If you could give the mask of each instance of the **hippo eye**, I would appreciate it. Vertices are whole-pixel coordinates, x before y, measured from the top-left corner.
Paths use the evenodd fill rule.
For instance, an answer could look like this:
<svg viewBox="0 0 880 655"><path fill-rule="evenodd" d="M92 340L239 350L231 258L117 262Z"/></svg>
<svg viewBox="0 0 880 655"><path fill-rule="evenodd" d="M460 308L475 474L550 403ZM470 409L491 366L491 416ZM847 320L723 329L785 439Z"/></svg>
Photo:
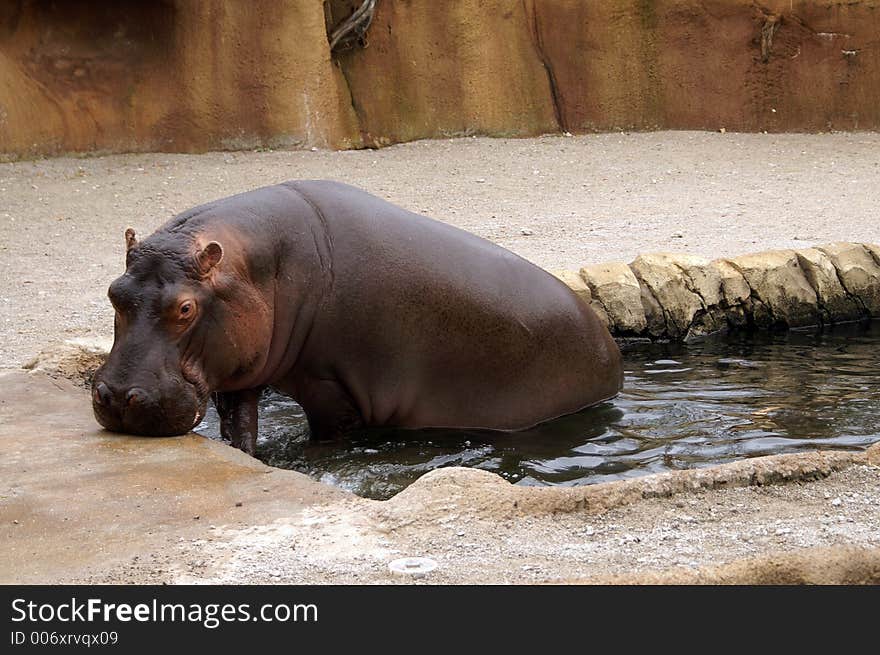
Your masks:
<svg viewBox="0 0 880 655"><path fill-rule="evenodd" d="M191 317L194 313L195 306L193 302L189 300L182 302L179 307L179 316L183 319L187 319Z"/></svg>

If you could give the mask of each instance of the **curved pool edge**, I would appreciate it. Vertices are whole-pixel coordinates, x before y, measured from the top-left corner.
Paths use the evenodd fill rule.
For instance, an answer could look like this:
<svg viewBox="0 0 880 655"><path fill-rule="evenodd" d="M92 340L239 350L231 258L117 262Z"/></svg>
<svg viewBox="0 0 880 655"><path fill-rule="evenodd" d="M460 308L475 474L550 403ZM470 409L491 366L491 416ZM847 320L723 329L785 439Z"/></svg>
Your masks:
<svg viewBox="0 0 880 655"><path fill-rule="evenodd" d="M701 468L650 474L630 479L571 487L549 486L518 486L491 472L461 467L451 467L436 469L425 474L408 487L390 499L378 502L391 506L459 502L465 507L492 512L551 514L578 512L595 513L653 498L671 498L677 494L728 488L773 485L817 480L853 465L880 466L880 441L861 452L822 450L755 457Z"/></svg>
<svg viewBox="0 0 880 655"><path fill-rule="evenodd" d="M563 581L565 584L644 585L880 585L880 548L864 548L842 545L829 547L804 548L793 552L783 552L739 559L725 564L690 569L683 567L674 567L667 570L641 572L636 574L604 576Z"/></svg>
<svg viewBox="0 0 880 655"><path fill-rule="evenodd" d="M346 582L393 582L386 563L402 553L436 555L443 565L433 581L446 583L564 581L591 578L596 563L581 559L575 569L567 548L608 548L609 557L615 554L617 541L604 541L580 526L598 516L644 505L680 513L675 504L681 498L698 512L744 487L804 489L858 468L861 493L880 496L880 443L862 452L821 451L755 458L708 468L665 473L577 488L516 487L493 473L452 467L431 472L389 501L366 500L291 471L270 468L232 448L197 435L166 439L123 437L102 432L94 422L84 389L39 373L9 372L0 375L0 478L5 482L0 510L0 536L8 546L0 555L0 580L7 583L124 582ZM483 571L457 565L473 556L462 544L480 554ZM549 579L535 578L533 567L520 562L540 559ZM855 526L876 532L876 517L859 517ZM831 534L826 547L844 546L846 534ZM509 552L493 545L506 530ZM648 552L662 557L660 547L641 540ZM815 510L789 502L801 515ZM571 526L577 526L576 543L571 544ZM772 543L761 554L775 553Z"/></svg>

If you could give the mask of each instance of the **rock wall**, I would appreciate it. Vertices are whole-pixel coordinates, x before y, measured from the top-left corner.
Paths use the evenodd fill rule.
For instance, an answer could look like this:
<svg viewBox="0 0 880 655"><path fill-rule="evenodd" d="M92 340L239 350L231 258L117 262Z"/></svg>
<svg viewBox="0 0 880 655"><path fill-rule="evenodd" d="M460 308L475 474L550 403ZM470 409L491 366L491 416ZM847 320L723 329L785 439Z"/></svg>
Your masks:
<svg viewBox="0 0 880 655"><path fill-rule="evenodd" d="M509 136L524 136L556 131L559 127L552 100L553 91L534 26L534 13L529 3L518 0L487 0L483 2L432 2L428 0L396 1L379 0L366 48L341 52L339 60L350 86L365 143L377 145L428 137L465 135L475 133Z"/></svg>
<svg viewBox="0 0 880 655"><path fill-rule="evenodd" d="M345 148L362 145L346 82L330 57L321 2L256 0L245 3L229 3L218 0L145 1L139 0L90 1L0 0L0 152L10 156L52 155L71 151L194 151L304 145Z"/></svg>
<svg viewBox="0 0 880 655"><path fill-rule="evenodd" d="M615 337L682 340L730 329L780 329L831 324L880 317L880 245L838 242L806 249L771 251L712 261L685 254L655 253L641 255L629 264L616 262L585 266L578 271L557 271L556 275L593 307Z"/></svg>
<svg viewBox="0 0 880 655"><path fill-rule="evenodd" d="M559 112L563 128L571 131L670 128L755 131L876 129L880 124L880 110L876 103L880 93L880 13L877 1L799 0L621 0L617 2L587 2L580 0L533 0L537 25L558 91Z"/></svg>
<svg viewBox="0 0 880 655"><path fill-rule="evenodd" d="M382 145L412 139L477 133L504 136L620 129L839 130L880 129L880 0L623 0L605 3L580 0L477 0L443 3L426 0L379 0L373 21L361 44L331 54L326 33L360 3L356 0L256 0L242 4L217 0L67 0L0 0L0 155L10 158L76 151L171 151L310 146L341 148Z"/></svg>

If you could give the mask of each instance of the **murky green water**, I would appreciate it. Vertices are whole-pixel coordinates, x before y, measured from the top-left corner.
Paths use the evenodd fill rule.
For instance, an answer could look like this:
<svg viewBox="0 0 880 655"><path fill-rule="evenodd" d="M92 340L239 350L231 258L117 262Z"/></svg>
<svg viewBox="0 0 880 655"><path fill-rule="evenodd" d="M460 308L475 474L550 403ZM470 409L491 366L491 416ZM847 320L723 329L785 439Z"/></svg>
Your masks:
<svg viewBox="0 0 880 655"><path fill-rule="evenodd" d="M316 444L308 441L304 413L291 399L269 392L262 402L258 456L271 465L297 470L371 498L388 498L429 470L445 466L469 466L496 472L514 483L532 485L578 485L637 476L655 472L704 466L755 456L819 448L860 449L880 440L880 322L867 325L850 325L820 332L808 331L713 338L690 344L661 344L630 346L624 350L626 376L624 391L614 401L514 434L453 430L371 430L340 443ZM212 410L196 431L218 438L217 416Z"/></svg>

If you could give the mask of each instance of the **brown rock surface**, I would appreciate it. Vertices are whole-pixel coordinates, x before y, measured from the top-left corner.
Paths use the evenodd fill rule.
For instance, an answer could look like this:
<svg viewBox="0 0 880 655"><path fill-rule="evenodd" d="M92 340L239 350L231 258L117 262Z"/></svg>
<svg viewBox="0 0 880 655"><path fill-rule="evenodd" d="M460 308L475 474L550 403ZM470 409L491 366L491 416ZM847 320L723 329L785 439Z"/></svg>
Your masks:
<svg viewBox="0 0 880 655"><path fill-rule="evenodd" d="M233 5L219 0L124 3L39 2L35 0L12 0L0 6L0 152L11 158L71 151L196 150L310 145L343 148L457 134L530 135L549 132L668 128L755 131L877 129L880 125L880 51L875 46L880 24L878 0L767 0L760 5L747 0L624 0L613 4L572 0L470 0L452 3L380 1L364 43L330 55L327 33L357 2L338 0L326 4L310 0L258 1Z"/></svg>
<svg viewBox="0 0 880 655"><path fill-rule="evenodd" d="M823 320L834 322L838 321L855 320L864 316L865 312L860 303L849 294L842 284L835 267L828 255L817 248L808 248L797 251L798 262L808 281L817 293L818 299L823 315Z"/></svg>
<svg viewBox="0 0 880 655"><path fill-rule="evenodd" d="M749 300L751 293L751 289L742 274L729 262L723 259L711 261L708 267L715 271L721 280L721 294L724 301L731 306L739 305Z"/></svg>
<svg viewBox="0 0 880 655"><path fill-rule="evenodd" d="M751 308L751 289L742 274L731 264L725 260L720 259L711 261L707 269L720 277L721 310L719 313L723 314L723 321L721 315L716 318L720 325L725 319L729 325L735 327L742 327L747 324L749 312Z"/></svg>
<svg viewBox="0 0 880 655"><path fill-rule="evenodd" d="M758 326L769 326L775 324L782 324L791 327L819 324L818 300L816 293L807 280L798 262L797 253L789 250L780 250L744 255L728 260L743 276L752 290L754 303L753 308L753 319Z"/></svg>
<svg viewBox="0 0 880 655"><path fill-rule="evenodd" d="M600 317L604 313L608 319L607 323L616 334L641 334L647 326L647 322L641 300L641 289L638 281L630 268L625 264L617 262L584 266L579 272L590 288L594 307L601 308Z"/></svg>
<svg viewBox="0 0 880 655"><path fill-rule="evenodd" d="M880 53L873 47L880 24L876 0L842 4L833 0L772 0L758 4L745 0L662 0L654 2L631 0L612 3L584 2L577 0L538 0L534 3L547 57L556 80L563 127L569 131L669 127L690 129L773 130L871 129L880 123Z"/></svg>
<svg viewBox="0 0 880 655"><path fill-rule="evenodd" d="M379 2L368 36L368 48L343 51L338 60L348 79L366 145L380 145L422 138L478 133L505 136L526 136L558 130L551 100L551 88L533 33L533 25L522 0L490 0L486 2Z"/></svg>
<svg viewBox="0 0 880 655"><path fill-rule="evenodd" d="M662 309L667 335L673 339L714 332L720 327L712 318L708 311L710 305L717 304L720 299L720 277L711 277L712 271L706 268L708 260L696 256L665 253L648 253L638 257L629 265L639 281L648 291Z"/></svg>
<svg viewBox="0 0 880 655"><path fill-rule="evenodd" d="M880 316L880 265L870 251L860 244L838 242L830 244L819 246L820 250L828 256L836 269L841 282L848 293L852 296L873 316Z"/></svg>
<svg viewBox="0 0 880 655"><path fill-rule="evenodd" d="M321 3L294 1L233 4L212 0L197 2L100 3L100 9L84 3L49 3L21 0L0 5L0 154L30 156L72 151L190 151L252 148L259 145L292 146L304 144L331 147L355 147L361 143L345 80L331 62Z"/></svg>

